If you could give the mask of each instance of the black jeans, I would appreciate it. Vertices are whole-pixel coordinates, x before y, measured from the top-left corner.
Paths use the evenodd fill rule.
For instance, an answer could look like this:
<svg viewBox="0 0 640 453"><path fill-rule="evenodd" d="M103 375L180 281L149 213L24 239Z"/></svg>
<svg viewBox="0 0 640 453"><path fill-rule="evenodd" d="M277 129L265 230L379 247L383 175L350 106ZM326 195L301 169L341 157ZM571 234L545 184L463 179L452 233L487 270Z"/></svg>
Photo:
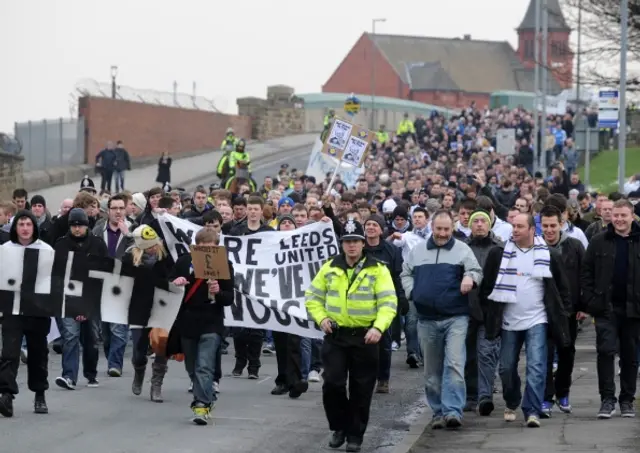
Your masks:
<svg viewBox="0 0 640 453"><path fill-rule="evenodd" d="M20 354L22 338L26 336L27 348L27 360L28 388L35 393L42 393L49 389L48 378L48 356L49 352L47 338L51 323L51 318L10 315L5 315L2 327L2 351L0 359L0 394L8 394L15 395L19 393L17 382L17 376L20 360Z"/></svg>
<svg viewBox="0 0 640 453"><path fill-rule="evenodd" d="M400 345L402 341L401 339L402 331L402 316L399 314L397 314L392 322L391 327L390 325L391 335L392 341Z"/></svg>
<svg viewBox="0 0 640 453"><path fill-rule="evenodd" d="M234 334L234 345L236 357L236 363L233 371L242 371L246 366L249 373L258 373L261 366L260 358L264 334L263 330L258 329L240 328Z"/></svg>
<svg viewBox="0 0 640 453"><path fill-rule="evenodd" d="M101 190L107 190L111 193L111 186L113 174L113 169L107 169L103 168L99 171L101 172Z"/></svg>
<svg viewBox="0 0 640 453"><path fill-rule="evenodd" d="M288 388L292 387L302 380L301 363L300 337L296 335L280 332L273 331L273 337L276 353L276 357L278 370L278 374L275 380L276 385L282 385Z"/></svg>
<svg viewBox="0 0 640 453"><path fill-rule="evenodd" d="M471 318L470 317L466 340L466 360L464 372L464 375L466 387L467 402L473 404L477 404L479 392L478 385L478 358L477 345L478 329L480 325L475 319Z"/></svg>
<svg viewBox="0 0 640 453"><path fill-rule="evenodd" d="M557 348L553 340L549 338L547 343L548 347L547 356L547 372L545 394L545 401L550 402L554 402L554 396L558 399L569 396L572 379L572 374L574 366L576 349L575 344L577 336L577 327L578 323L573 313L569 319L569 324L571 344L565 348ZM558 366L554 380L553 369L553 365L556 348L558 356Z"/></svg>
<svg viewBox="0 0 640 453"><path fill-rule="evenodd" d="M367 329L351 329L339 328L337 332L325 337L322 349L322 355L324 368L323 403L330 430L335 431L344 431L349 439L361 442L368 424L372 397L377 378L379 354L377 344L365 344L364 339Z"/></svg>
<svg viewBox="0 0 640 453"><path fill-rule="evenodd" d="M133 328L131 331L133 348L132 361L133 368L145 368L148 362L148 358L147 354L149 349L150 343L149 334L151 330L150 328ZM154 363L161 365L166 365L168 361L167 357L159 354L155 354Z"/></svg>
<svg viewBox="0 0 640 453"><path fill-rule="evenodd" d="M612 313L605 317L595 317L596 336L598 383L601 401L616 401L615 392L615 357L619 345L620 367L620 387L619 402L633 403L636 390L636 382L638 371L638 360L637 356L638 340L640 333L640 319L628 318L620 313Z"/></svg>

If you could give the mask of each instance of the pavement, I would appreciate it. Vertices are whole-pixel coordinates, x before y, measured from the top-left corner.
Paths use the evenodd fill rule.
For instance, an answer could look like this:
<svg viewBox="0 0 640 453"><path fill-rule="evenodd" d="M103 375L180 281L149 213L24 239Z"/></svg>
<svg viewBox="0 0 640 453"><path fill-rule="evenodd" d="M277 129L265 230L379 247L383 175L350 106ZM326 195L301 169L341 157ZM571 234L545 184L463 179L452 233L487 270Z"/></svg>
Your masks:
<svg viewBox="0 0 640 453"><path fill-rule="evenodd" d="M568 452L628 453L640 451L640 420L633 418L623 419L618 415L609 420L598 420L596 416L600 403L598 391L595 344L595 331L590 323L578 337L576 358L571 393L572 414L568 415L562 413L556 408L550 420L542 420L542 427L538 429L524 427L522 413L518 411L518 420L510 424L503 421L504 405L500 394L495 395L496 409L490 417L481 417L475 414L465 414L464 427L456 431L434 431L427 427L417 437L409 452L414 453L426 453L436 449L440 452L471 453L481 452L504 453L545 453ZM522 365L520 376L525 376ZM526 361L521 356L521 363Z"/></svg>
<svg viewBox="0 0 640 453"><path fill-rule="evenodd" d="M10 419L0 418L0 450L4 453L23 453L32 452L63 453L87 451L94 453L156 453L160 451L175 453L215 452L316 453L331 451L327 446L329 432L322 405L321 383L311 383L309 391L296 401L284 396L270 396L277 370L275 356L263 356L259 381L250 381L246 377L234 378L229 375L234 365L233 351L230 347L230 354L223 356L221 390L213 415L213 424L205 427L193 425L190 420L191 395L187 393L189 382L182 364L171 361L163 388L164 404L149 401L149 364L142 395L134 396L130 391L133 373L128 352L123 377L115 378L105 376L106 361L101 357L99 367L100 388L88 388L82 377L75 391L58 388L53 382L60 372L60 355L50 354L50 389L47 393L50 414L37 416L32 410L33 394L26 389L26 366L22 365L19 371L20 393L14 402L15 416ZM404 362L405 351L393 353L391 394L374 396L370 422L363 447L363 452L393 453L424 408L421 386L422 374L420 370L410 370Z"/></svg>
<svg viewBox="0 0 640 453"><path fill-rule="evenodd" d="M313 144L318 134L297 135L270 140L263 142L250 143L247 148L251 156L254 178L260 185L265 175L277 175L277 171L282 163L289 163L290 168L306 169ZM171 169L172 187L194 188L198 183L207 185L218 180L215 175L217 163L221 155L221 151L212 151L205 154L174 160ZM134 192L145 191L157 184L155 180L157 173L157 163L146 167L134 169L125 173L125 188ZM34 191L28 197L38 194L43 195L52 214L56 212L63 199L74 196L80 188L81 179L70 183ZM100 185L100 176L90 175L99 191Z"/></svg>

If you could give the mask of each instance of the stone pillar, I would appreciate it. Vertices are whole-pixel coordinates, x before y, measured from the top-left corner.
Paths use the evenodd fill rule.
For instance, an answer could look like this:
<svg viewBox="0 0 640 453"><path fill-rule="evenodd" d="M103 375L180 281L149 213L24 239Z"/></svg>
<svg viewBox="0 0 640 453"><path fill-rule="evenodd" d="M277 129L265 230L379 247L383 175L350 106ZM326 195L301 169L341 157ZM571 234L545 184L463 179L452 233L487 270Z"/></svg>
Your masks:
<svg viewBox="0 0 640 453"><path fill-rule="evenodd" d="M13 191L17 188L23 188L23 165L24 157L20 155L14 155L0 150L0 199L11 200Z"/></svg>

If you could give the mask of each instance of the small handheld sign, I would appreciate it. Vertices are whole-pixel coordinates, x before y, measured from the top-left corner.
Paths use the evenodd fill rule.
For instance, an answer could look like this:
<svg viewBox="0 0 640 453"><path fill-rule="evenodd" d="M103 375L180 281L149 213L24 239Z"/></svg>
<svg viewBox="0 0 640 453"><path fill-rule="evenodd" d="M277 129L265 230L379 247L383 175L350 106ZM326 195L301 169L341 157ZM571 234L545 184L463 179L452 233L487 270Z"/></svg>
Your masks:
<svg viewBox="0 0 640 453"><path fill-rule="evenodd" d="M217 280L227 280L231 278L229 270L227 255L226 250L224 246L208 246L192 245L191 250L192 260L195 277L197 278Z"/></svg>
<svg viewBox="0 0 640 453"><path fill-rule="evenodd" d="M346 114L352 117L360 112L361 104L360 100L352 93L345 101L344 106L344 110Z"/></svg>

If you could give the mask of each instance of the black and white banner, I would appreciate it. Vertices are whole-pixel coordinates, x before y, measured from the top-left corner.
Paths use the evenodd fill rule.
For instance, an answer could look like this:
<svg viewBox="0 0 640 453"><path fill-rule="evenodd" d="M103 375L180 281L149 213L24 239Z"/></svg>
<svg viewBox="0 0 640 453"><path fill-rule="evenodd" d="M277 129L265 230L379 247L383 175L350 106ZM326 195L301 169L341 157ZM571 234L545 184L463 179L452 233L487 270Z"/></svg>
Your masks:
<svg viewBox="0 0 640 453"><path fill-rule="evenodd" d="M26 316L72 318L80 316L114 323L170 329L176 319L183 296L184 290L173 285L166 280L158 278L151 270L124 264L118 260L77 255L73 253L57 253L51 250L30 249L21 247L0 247L0 312Z"/></svg>
<svg viewBox="0 0 640 453"><path fill-rule="evenodd" d="M264 232L246 236L222 236L221 242L227 249L230 261L234 263L236 297L234 305L225 309L225 326L255 328L287 332L307 337L322 338L322 333L308 315L304 302L304 295L313 278L325 261L339 252L339 246L331 223L319 222L291 231ZM186 220L165 214L158 217L169 251L176 260L181 253L188 253L190 242L200 227Z"/></svg>

